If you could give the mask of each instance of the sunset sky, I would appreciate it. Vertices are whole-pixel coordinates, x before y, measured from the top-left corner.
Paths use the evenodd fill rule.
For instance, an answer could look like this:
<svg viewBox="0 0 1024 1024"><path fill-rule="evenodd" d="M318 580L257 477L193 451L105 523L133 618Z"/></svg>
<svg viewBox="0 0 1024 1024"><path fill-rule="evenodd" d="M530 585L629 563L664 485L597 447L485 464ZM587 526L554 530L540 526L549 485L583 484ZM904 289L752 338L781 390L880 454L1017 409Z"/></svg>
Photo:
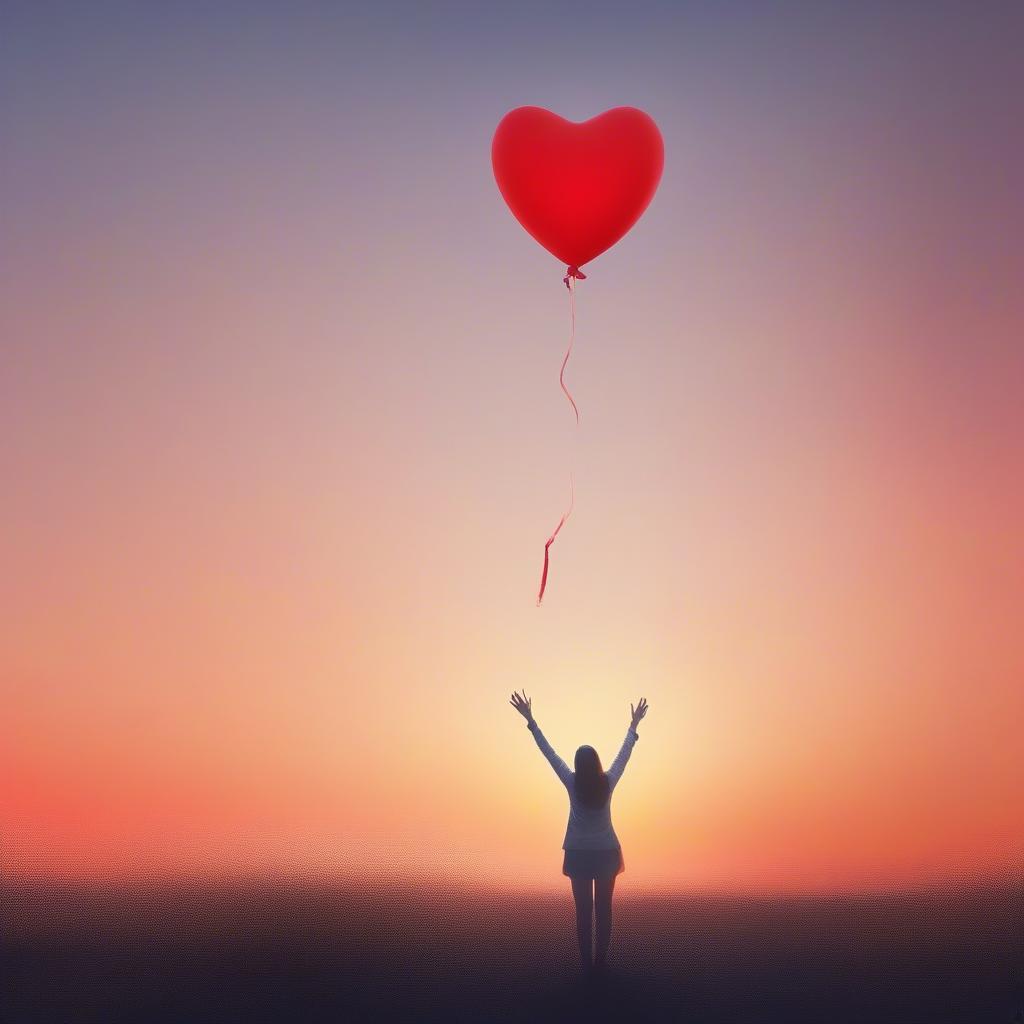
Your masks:
<svg viewBox="0 0 1024 1024"><path fill-rule="evenodd" d="M627 867L622 886L774 890L877 887L1020 872L1024 850L1024 342L1024 8L1019 4L710 4L9 5L0 37L0 697L0 802L5 873L79 877L232 872L397 873L471 884L559 887L566 797L507 698L525 686L544 732L566 759L588 742L610 763L640 694L652 707L612 808ZM580 121L620 104L647 110L665 137L665 175L650 209L625 239L590 265L577 293L577 346L566 376L582 414L578 432L557 380L570 320L562 267L512 219L490 172L490 135L507 110L531 103ZM544 543L567 501L569 466L575 466L576 511L554 545L545 605L534 606Z"/></svg>

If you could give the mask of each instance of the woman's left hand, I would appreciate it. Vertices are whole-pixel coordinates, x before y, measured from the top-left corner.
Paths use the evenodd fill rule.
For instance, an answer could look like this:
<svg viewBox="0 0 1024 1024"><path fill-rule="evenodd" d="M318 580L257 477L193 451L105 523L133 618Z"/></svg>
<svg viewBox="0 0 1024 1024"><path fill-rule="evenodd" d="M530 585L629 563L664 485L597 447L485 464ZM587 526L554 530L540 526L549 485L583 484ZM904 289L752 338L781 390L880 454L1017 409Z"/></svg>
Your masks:
<svg viewBox="0 0 1024 1024"><path fill-rule="evenodd" d="M529 722L533 722L532 707L532 699L526 697L524 690L523 693L513 692L510 704Z"/></svg>

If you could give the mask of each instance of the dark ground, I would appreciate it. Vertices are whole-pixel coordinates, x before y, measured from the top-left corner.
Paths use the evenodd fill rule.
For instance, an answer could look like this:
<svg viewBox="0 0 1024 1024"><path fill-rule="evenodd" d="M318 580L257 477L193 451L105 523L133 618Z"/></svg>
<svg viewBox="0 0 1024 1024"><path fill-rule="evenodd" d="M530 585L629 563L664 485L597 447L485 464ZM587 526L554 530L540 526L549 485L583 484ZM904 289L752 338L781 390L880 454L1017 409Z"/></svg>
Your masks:
<svg viewBox="0 0 1024 1024"><path fill-rule="evenodd" d="M632 895L624 884L617 895L610 976L588 989L576 976L571 896L506 895L449 889L437 891L432 905L422 888L393 886L372 889L278 881L138 888L119 893L70 886L7 884L3 887L3 968L0 1010L3 1022L68 1022L391 1021L552 1021L837 1022L1007 1024L1024 1020L1024 904L1021 887L978 888L857 897L746 898Z"/></svg>

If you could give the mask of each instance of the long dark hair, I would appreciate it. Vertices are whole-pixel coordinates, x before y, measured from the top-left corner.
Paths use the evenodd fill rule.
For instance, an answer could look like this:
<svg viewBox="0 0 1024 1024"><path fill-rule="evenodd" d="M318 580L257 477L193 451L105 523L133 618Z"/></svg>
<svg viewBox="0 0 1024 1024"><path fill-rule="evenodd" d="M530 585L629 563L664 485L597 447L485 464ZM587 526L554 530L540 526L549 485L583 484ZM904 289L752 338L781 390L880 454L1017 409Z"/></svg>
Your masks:
<svg viewBox="0 0 1024 1024"><path fill-rule="evenodd" d="M584 806L595 809L602 807L610 798L610 785L607 775L603 769L597 751L591 746L585 745L579 747L575 755L575 793L578 799Z"/></svg>

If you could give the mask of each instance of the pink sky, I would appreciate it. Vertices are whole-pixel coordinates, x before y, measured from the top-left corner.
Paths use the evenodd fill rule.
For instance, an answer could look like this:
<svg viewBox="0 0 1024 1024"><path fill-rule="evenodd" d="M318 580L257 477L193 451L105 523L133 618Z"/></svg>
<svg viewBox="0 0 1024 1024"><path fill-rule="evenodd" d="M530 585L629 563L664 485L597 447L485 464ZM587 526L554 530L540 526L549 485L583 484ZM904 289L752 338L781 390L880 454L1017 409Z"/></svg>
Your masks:
<svg viewBox="0 0 1024 1024"><path fill-rule="evenodd" d="M0 789L10 870L49 873L251 870L407 871L558 885L565 798L506 697L525 686L547 735L566 758L586 741L610 761L640 693L652 706L614 808L631 882L639 886L812 888L889 884L1019 869L1024 833L1019 725L1024 709L1024 298L1020 63L1000 26L859 13L736 20L652 11L627 25L597 13L567 43L549 38L538 10L509 25L483 12L452 25L306 12L284 25L265 13L241 25L153 12L122 25L19 23L11 38L0 296L3 506L0 536ZM621 103L643 107L662 126L666 174L650 210L625 240L585 269L569 381L582 414L578 435L556 378L569 324L563 269L513 222L490 176L489 135L508 108L532 102L579 120ZM573 463L577 508L555 545L545 607L533 607L544 541L562 510Z"/></svg>

